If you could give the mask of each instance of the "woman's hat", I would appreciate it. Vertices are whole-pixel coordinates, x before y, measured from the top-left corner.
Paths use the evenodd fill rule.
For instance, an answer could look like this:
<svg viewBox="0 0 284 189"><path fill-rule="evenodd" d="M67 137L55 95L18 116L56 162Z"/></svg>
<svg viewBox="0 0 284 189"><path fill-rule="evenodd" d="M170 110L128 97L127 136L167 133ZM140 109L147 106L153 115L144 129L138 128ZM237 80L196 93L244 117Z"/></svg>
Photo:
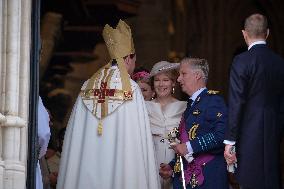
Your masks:
<svg viewBox="0 0 284 189"><path fill-rule="evenodd" d="M160 73L165 72L179 68L180 64L181 63L172 63L165 61L161 61L157 63L153 66L153 67L150 73L149 77L152 77Z"/></svg>

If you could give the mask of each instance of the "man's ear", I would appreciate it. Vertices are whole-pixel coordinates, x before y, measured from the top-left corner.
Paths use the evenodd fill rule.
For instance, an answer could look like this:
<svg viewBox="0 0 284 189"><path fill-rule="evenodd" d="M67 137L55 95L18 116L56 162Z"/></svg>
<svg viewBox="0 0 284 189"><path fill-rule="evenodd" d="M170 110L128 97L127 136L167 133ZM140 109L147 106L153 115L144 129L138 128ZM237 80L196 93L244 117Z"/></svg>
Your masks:
<svg viewBox="0 0 284 189"><path fill-rule="evenodd" d="M130 63L131 63L130 58L130 57L129 55L125 57L124 60L125 63L128 67Z"/></svg>
<svg viewBox="0 0 284 189"><path fill-rule="evenodd" d="M267 39L269 35L270 31L268 28L267 31L266 38L264 39Z"/></svg>
<svg viewBox="0 0 284 189"><path fill-rule="evenodd" d="M250 37L247 31L243 30L242 31L243 37L247 45L249 45Z"/></svg>
<svg viewBox="0 0 284 189"><path fill-rule="evenodd" d="M199 70L195 72L195 78L198 80L202 78L203 77L203 73L202 75L201 70L200 72Z"/></svg>
<svg viewBox="0 0 284 189"><path fill-rule="evenodd" d="M245 30L241 30L244 38L246 38L247 34Z"/></svg>

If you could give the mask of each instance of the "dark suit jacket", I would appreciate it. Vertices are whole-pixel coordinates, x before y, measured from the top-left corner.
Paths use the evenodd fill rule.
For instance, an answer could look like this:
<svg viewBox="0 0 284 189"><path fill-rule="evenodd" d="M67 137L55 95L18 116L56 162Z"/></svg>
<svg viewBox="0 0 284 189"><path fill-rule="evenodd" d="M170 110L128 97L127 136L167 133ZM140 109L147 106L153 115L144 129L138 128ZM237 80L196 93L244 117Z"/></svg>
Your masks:
<svg viewBox="0 0 284 189"><path fill-rule="evenodd" d="M238 182L245 187L261 189L276 189L280 188L279 161L279 152L281 133L281 126L283 126L283 105L284 83L284 61L265 45L255 45L248 51L236 56L233 62L230 75L229 100L229 128L226 134L226 140L236 141L238 164L236 175Z"/></svg>
<svg viewBox="0 0 284 189"><path fill-rule="evenodd" d="M197 98L192 106L188 106L184 114L186 129L186 131L189 135L189 140L193 149L194 155L196 157L201 154L205 154L206 153L214 155L214 159L207 163L203 168L203 173L205 180L201 186L195 187L195 189L228 189L226 166L223 154L224 148L223 142L225 133L225 128L227 125L227 108L224 101L222 97L216 94L210 94L206 88ZM182 184L180 178L180 174L176 174L173 181L174 189L178 189L182 188ZM175 162L174 160L169 164L173 167ZM190 184L188 184L186 189L190 189L192 188Z"/></svg>

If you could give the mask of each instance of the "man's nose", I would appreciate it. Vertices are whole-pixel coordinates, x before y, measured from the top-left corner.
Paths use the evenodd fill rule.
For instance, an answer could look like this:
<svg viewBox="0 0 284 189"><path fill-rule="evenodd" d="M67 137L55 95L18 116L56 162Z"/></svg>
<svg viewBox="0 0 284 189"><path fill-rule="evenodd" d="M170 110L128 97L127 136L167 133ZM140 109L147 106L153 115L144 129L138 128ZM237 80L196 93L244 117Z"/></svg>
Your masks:
<svg viewBox="0 0 284 189"><path fill-rule="evenodd" d="M180 76L178 76L177 81L180 82L181 78L180 80Z"/></svg>

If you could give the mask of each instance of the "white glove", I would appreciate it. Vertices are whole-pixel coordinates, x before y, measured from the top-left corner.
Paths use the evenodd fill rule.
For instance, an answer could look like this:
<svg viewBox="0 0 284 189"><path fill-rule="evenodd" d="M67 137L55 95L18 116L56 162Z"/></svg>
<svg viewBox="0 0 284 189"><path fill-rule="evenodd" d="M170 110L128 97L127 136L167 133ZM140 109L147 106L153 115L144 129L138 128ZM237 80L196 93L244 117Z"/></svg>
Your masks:
<svg viewBox="0 0 284 189"><path fill-rule="evenodd" d="M189 153L184 156L184 157L187 161L189 163L193 161L194 160L194 156L193 158L192 153Z"/></svg>

